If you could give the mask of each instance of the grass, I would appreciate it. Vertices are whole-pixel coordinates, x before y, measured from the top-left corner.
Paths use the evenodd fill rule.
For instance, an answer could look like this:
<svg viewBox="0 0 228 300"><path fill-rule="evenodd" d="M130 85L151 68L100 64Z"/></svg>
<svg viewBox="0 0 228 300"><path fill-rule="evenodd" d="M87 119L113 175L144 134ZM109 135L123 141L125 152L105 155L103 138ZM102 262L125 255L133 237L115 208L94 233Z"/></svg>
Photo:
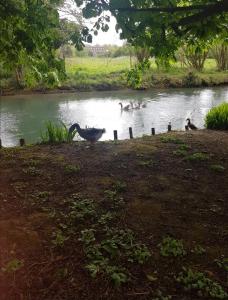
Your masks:
<svg viewBox="0 0 228 300"><path fill-rule="evenodd" d="M95 88L102 89L110 89L127 87L126 73L131 69L129 57L108 58L90 57L75 57L66 59L66 71L68 75L68 79L62 84L65 86L77 88L84 90L91 90ZM194 75L189 77L188 74L190 70L186 67L182 67L180 63L176 62L169 70L158 70L154 60L152 58L150 68L143 76L142 81L142 87L148 88L156 86L161 87L171 87L194 86L209 85L227 82L227 72L218 72L216 69L216 63L214 59L206 59L205 68L202 72L193 72ZM132 61L132 66L136 63L135 58Z"/></svg>
<svg viewBox="0 0 228 300"><path fill-rule="evenodd" d="M228 103L223 103L218 106L211 109L207 114L205 119L206 127L206 128L210 129L219 130L228 130Z"/></svg>
<svg viewBox="0 0 228 300"><path fill-rule="evenodd" d="M46 128L41 134L41 139L42 143L51 143L49 144L56 143L71 142L76 134L76 130L71 133L68 132L68 128L66 126L62 121L60 124L61 125L54 124L54 123L50 121L46 123Z"/></svg>

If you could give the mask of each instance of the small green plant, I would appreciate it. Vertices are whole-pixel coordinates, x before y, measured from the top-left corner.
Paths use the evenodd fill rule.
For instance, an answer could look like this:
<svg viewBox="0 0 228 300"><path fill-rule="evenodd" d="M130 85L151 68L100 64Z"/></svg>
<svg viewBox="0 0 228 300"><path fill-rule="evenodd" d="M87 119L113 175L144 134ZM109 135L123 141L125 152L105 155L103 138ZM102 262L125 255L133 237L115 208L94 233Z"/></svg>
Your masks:
<svg viewBox="0 0 228 300"><path fill-rule="evenodd" d="M113 214L111 212L107 212L107 213L101 215L98 221L99 224L102 225L106 225L111 221L113 220Z"/></svg>
<svg viewBox="0 0 228 300"><path fill-rule="evenodd" d="M161 255L166 257L171 256L177 257L178 256L182 256L186 255L186 251L184 249L183 243L181 240L177 240L170 237L165 237L164 239L163 237L162 243L158 245L160 248L160 253Z"/></svg>
<svg viewBox="0 0 228 300"><path fill-rule="evenodd" d="M183 144L183 141L181 139L171 136L165 136L160 138L163 143L168 143L179 144Z"/></svg>
<svg viewBox="0 0 228 300"><path fill-rule="evenodd" d="M148 167L153 165L153 160L148 160L144 161L142 160L138 162L138 165L144 167Z"/></svg>
<svg viewBox="0 0 228 300"><path fill-rule="evenodd" d="M172 298L172 296L168 295L164 296L166 295L163 295L162 291L158 290L154 299L153 297L152 300L171 300Z"/></svg>
<svg viewBox="0 0 228 300"><path fill-rule="evenodd" d="M93 201L89 199L82 199L77 197L79 196L75 195L74 195L70 205L68 217L70 221L70 222L74 222L76 220L80 220L84 219L88 217L95 216L96 214L96 207Z"/></svg>
<svg viewBox="0 0 228 300"><path fill-rule="evenodd" d="M25 160L24 165L32 167L36 167L40 165L41 161L40 163L40 160L34 159L30 159L26 161Z"/></svg>
<svg viewBox="0 0 228 300"><path fill-rule="evenodd" d="M127 72L126 77L128 86L133 88L135 89L139 89L142 87L143 75L150 67L150 61L147 59L140 63L139 63Z"/></svg>
<svg viewBox="0 0 228 300"><path fill-rule="evenodd" d="M42 143L56 143L71 142L73 139L77 132L78 131L74 131L71 133L70 134L67 127L62 121L59 126L55 124L50 121L46 123L46 129L45 131L41 133L41 139Z"/></svg>
<svg viewBox="0 0 228 300"><path fill-rule="evenodd" d="M185 150L180 149L173 151L173 154L177 156L186 156L187 155L187 151Z"/></svg>
<svg viewBox="0 0 228 300"><path fill-rule="evenodd" d="M117 181L113 184L113 188L115 192L116 191L118 193L127 191L126 190L127 186L125 182Z"/></svg>
<svg viewBox="0 0 228 300"><path fill-rule="evenodd" d="M185 144L180 144L182 145L179 145L178 149L181 150L186 150L186 151L190 149L190 146L189 146Z"/></svg>
<svg viewBox="0 0 228 300"><path fill-rule="evenodd" d="M104 204L110 208L111 209L120 209L124 207L125 203L122 197L120 197L117 195L117 191L105 190L104 195L105 193L105 196L103 200Z"/></svg>
<svg viewBox="0 0 228 300"><path fill-rule="evenodd" d="M48 191L41 191L43 192L38 192L36 196L39 198L44 199L50 197L50 196L52 193Z"/></svg>
<svg viewBox="0 0 228 300"><path fill-rule="evenodd" d="M80 170L80 166L70 165L65 165L64 168L65 173L68 174L74 174L79 172Z"/></svg>
<svg viewBox="0 0 228 300"><path fill-rule="evenodd" d="M54 240L53 238L52 242L56 247L63 247L65 242L65 241L69 239L69 237L67 237L63 234L62 230L58 229L60 230L58 230L55 232L53 234Z"/></svg>
<svg viewBox="0 0 228 300"><path fill-rule="evenodd" d="M210 165L210 169L216 172L220 172L221 173L225 171L225 167L224 167L221 165Z"/></svg>
<svg viewBox="0 0 228 300"><path fill-rule="evenodd" d="M199 152L192 154L186 157L186 160L191 161L204 161L209 159L209 156L207 154Z"/></svg>
<svg viewBox="0 0 228 300"><path fill-rule="evenodd" d="M178 276L176 278L177 282L178 282L184 286L184 289L188 291L195 290L200 297L210 297L218 299L227 299L228 295L221 285L211 279L207 278L204 274L200 272L194 271L190 269L183 268L183 272L180 272Z"/></svg>
<svg viewBox="0 0 228 300"><path fill-rule="evenodd" d="M228 130L228 103L223 103L218 106L211 109L207 114L205 120L206 127L207 129L222 130Z"/></svg>
<svg viewBox="0 0 228 300"><path fill-rule="evenodd" d="M190 251L193 253L198 254L196 255L201 255L205 253L207 251L200 245L195 245L195 247Z"/></svg>
<svg viewBox="0 0 228 300"><path fill-rule="evenodd" d="M139 244L137 243L132 249L131 253L129 253L129 258L128 260L132 262L136 262L140 264L143 264L150 258L151 254L148 248L143 244Z"/></svg>
<svg viewBox="0 0 228 300"><path fill-rule="evenodd" d="M215 261L216 263L219 267L220 268L226 271L227 273L228 271L228 258L222 257L220 259L216 259Z"/></svg>
<svg viewBox="0 0 228 300"><path fill-rule="evenodd" d="M200 85L200 79L195 73L191 72L189 72L185 77L184 75L183 82L184 86L189 87L195 87Z"/></svg>
<svg viewBox="0 0 228 300"><path fill-rule="evenodd" d="M79 241L83 242L85 245L86 246L90 245L90 244L96 240L95 237L94 232L95 234L95 230L93 229L84 229L86 230L82 230L81 233L81 238L79 238Z"/></svg>
<svg viewBox="0 0 228 300"><path fill-rule="evenodd" d="M8 273L13 273L21 269L24 265L23 261L16 258L14 259L13 259L6 264L6 266L1 268L2 271Z"/></svg>
<svg viewBox="0 0 228 300"><path fill-rule="evenodd" d="M31 176L36 176L41 174L41 171L37 169L34 167L30 166L30 167L22 169L23 173L24 173Z"/></svg>

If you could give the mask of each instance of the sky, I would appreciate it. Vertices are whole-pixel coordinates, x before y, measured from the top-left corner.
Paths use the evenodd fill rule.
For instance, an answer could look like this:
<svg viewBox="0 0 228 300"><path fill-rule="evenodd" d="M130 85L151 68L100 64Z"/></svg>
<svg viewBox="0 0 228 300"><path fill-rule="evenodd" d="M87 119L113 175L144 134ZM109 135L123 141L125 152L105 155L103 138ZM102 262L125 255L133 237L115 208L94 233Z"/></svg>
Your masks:
<svg viewBox="0 0 228 300"><path fill-rule="evenodd" d="M116 33L115 27L116 23L116 21L114 17L111 17L110 24L109 22L109 27L110 27L108 32L105 32L99 31L98 35L93 37L93 45L96 44L102 45L107 44L112 44L120 46L123 45L124 40L120 40L119 35L119 33Z"/></svg>
<svg viewBox="0 0 228 300"><path fill-rule="evenodd" d="M123 45L124 41L119 39L119 35L116 31L115 28L116 22L115 18L111 16L110 19L109 27L109 31L107 32L102 32L101 30L99 31L97 36L93 36L93 40L92 45L102 45L106 44L119 45L119 46ZM66 8L66 11L73 10L79 11L78 10L73 0L66 0L65 2L69 9ZM66 14L68 13L64 13L60 10L59 12L61 17L67 18L72 21L77 20L71 15ZM95 23L95 19L88 19L90 20L85 20L85 24L89 27L92 28L93 24Z"/></svg>

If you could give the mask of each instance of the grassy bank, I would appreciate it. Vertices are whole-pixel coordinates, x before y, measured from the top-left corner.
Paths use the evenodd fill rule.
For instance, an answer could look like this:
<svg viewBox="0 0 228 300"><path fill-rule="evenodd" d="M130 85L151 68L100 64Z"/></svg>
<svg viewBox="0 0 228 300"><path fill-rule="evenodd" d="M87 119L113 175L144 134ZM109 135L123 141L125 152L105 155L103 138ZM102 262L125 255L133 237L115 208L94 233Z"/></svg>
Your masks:
<svg viewBox="0 0 228 300"><path fill-rule="evenodd" d="M126 72L130 70L130 62L133 67L135 60L130 61L129 57L109 58L98 58L90 57L88 58L78 58L66 59L66 69L68 76L68 80L62 85L67 88L73 88L81 90L105 89L112 89L127 88ZM216 64L214 59L206 59L205 68L203 72L193 72L189 74L190 70L181 66L179 62L175 64L168 70L158 70L154 61L152 58L150 69L143 74L142 86L143 88L164 87L179 87L210 86L224 84L228 83L228 71L220 72L216 71Z"/></svg>
<svg viewBox="0 0 228 300"><path fill-rule="evenodd" d="M227 132L204 131L173 133L119 142L100 142L90 149L85 142L52 146L44 145L0 150L1 187L0 200L0 243L1 247L0 274L1 299L49 300L58 299L119 299L177 300L204 299L227 299L228 220L227 216L228 180L228 139Z"/></svg>
<svg viewBox="0 0 228 300"><path fill-rule="evenodd" d="M136 62L134 58L130 61L129 57L108 58L90 57L78 57L74 58L67 58L65 62L67 76L66 80L54 88L49 89L41 87L30 89L23 89L21 93L40 92L53 92L76 91L109 90L128 88L127 77L127 73ZM146 89L153 88L188 87L192 87L211 86L228 84L228 71L220 72L216 71L216 64L214 59L207 59L205 63L205 69L201 72L191 71L191 70L183 66L178 62L172 66L169 70L158 70L154 61L152 58L150 69L144 73L142 80L141 87ZM2 80L1 86L3 83L2 94L10 94L18 92L10 82Z"/></svg>

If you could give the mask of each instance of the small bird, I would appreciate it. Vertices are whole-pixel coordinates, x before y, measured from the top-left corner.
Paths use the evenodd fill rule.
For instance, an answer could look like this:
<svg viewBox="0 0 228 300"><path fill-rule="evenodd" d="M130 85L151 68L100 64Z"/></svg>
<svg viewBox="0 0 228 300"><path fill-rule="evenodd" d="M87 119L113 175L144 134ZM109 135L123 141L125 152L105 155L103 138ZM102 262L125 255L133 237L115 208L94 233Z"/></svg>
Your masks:
<svg viewBox="0 0 228 300"><path fill-rule="evenodd" d="M190 128L192 130L197 130L198 128L192 123L191 122L189 118L188 118L185 120L189 122L187 124L188 128Z"/></svg>
<svg viewBox="0 0 228 300"><path fill-rule="evenodd" d="M125 106L123 106L123 105L120 101L119 105L121 106L121 111L124 111L122 110L127 111L130 109L130 104L129 104Z"/></svg>
<svg viewBox="0 0 228 300"><path fill-rule="evenodd" d="M104 132L105 134L105 129L91 128L87 128L83 129L78 125L80 124L76 123L69 128L69 132L70 134L76 129L79 135L84 139L92 143L94 143L100 139L102 136Z"/></svg>
<svg viewBox="0 0 228 300"><path fill-rule="evenodd" d="M138 103L135 107L132 101L131 103L130 101L131 109L135 110L133 109L140 109L141 104L138 102Z"/></svg>

